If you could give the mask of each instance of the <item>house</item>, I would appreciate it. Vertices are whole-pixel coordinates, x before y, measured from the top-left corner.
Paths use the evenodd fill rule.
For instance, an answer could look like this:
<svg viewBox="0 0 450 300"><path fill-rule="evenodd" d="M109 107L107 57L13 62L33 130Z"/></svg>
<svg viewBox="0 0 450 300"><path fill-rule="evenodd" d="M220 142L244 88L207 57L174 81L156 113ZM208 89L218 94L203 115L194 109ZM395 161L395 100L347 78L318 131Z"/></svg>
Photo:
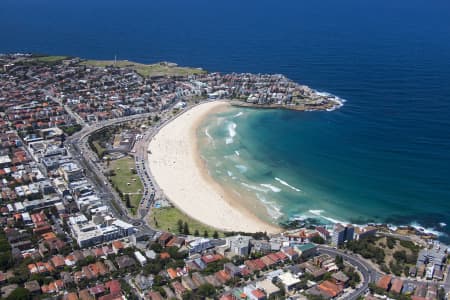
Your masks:
<svg viewBox="0 0 450 300"><path fill-rule="evenodd" d="M391 284L392 276L390 275L385 275L381 277L376 284L377 286L378 287L386 291L389 291L390 287L391 289Z"/></svg>
<svg viewBox="0 0 450 300"><path fill-rule="evenodd" d="M274 284L273 284L271 280L265 279L266 280L258 281L256 283L256 288L263 291L266 294L267 298L273 298L280 294L281 290Z"/></svg>
<svg viewBox="0 0 450 300"><path fill-rule="evenodd" d="M260 259L264 264L266 266L270 268L271 267L276 265L276 262L272 260L269 256L266 255L266 256L261 257Z"/></svg>
<svg viewBox="0 0 450 300"><path fill-rule="evenodd" d="M307 258L312 256L316 254L317 250L317 245L316 245L312 243L304 243L306 244L301 244L296 246L296 247L299 252L301 257L303 258Z"/></svg>
<svg viewBox="0 0 450 300"><path fill-rule="evenodd" d="M336 297L342 293L343 289L343 288L332 281L330 280L326 280L317 286L319 290L330 298L332 298Z"/></svg>
<svg viewBox="0 0 450 300"><path fill-rule="evenodd" d="M181 277L181 282L184 287L188 290L196 290L198 288L197 284L193 281L189 275L185 275Z"/></svg>
<svg viewBox="0 0 450 300"><path fill-rule="evenodd" d="M110 294L116 295L121 294L122 289L121 286L120 282L117 280L112 280L105 283L105 287L110 291Z"/></svg>
<svg viewBox="0 0 450 300"><path fill-rule="evenodd" d="M118 240L116 240L112 242L112 248L115 254L121 253L123 251L124 247L124 246L122 242Z"/></svg>
<svg viewBox="0 0 450 300"><path fill-rule="evenodd" d="M254 289L256 290L252 290L248 295L249 298L253 300L264 300L266 299L266 295L260 290L258 289Z"/></svg>
<svg viewBox="0 0 450 300"><path fill-rule="evenodd" d="M348 276L346 275L341 271L332 274L332 278L334 279L335 283L343 288L345 288L349 280Z"/></svg>
<svg viewBox="0 0 450 300"><path fill-rule="evenodd" d="M403 286L403 282L402 280L398 278L394 278L393 280L392 278L392 282L390 291L395 293L400 294L402 291Z"/></svg>
<svg viewBox="0 0 450 300"><path fill-rule="evenodd" d="M201 260L206 264L207 264L221 260L223 257L221 255L217 254L208 254L203 256L202 255Z"/></svg>
<svg viewBox="0 0 450 300"><path fill-rule="evenodd" d="M150 300L162 300L164 299L159 292L157 292L151 291L147 294Z"/></svg>
<svg viewBox="0 0 450 300"><path fill-rule="evenodd" d="M200 286L206 283L206 281L202 275L200 273L196 272L191 275L192 277L192 279L197 286Z"/></svg>
<svg viewBox="0 0 450 300"><path fill-rule="evenodd" d="M224 264L224 270L233 277L240 276L241 274L241 269L233 264L229 262Z"/></svg>
<svg viewBox="0 0 450 300"><path fill-rule="evenodd" d="M281 282L285 288L285 291L288 292L295 288L300 282L300 281L298 278L294 277L292 273L288 272L286 272L279 276L278 277L278 278Z"/></svg>
<svg viewBox="0 0 450 300"><path fill-rule="evenodd" d="M148 276L145 276L141 274L139 275L137 275L134 279L136 286L141 292L145 291L149 289L153 286L153 279L154 279L152 275Z"/></svg>
<svg viewBox="0 0 450 300"><path fill-rule="evenodd" d="M171 233L165 232L163 233L162 233L158 240L158 241L163 248L167 247L166 246L173 237L173 235Z"/></svg>
<svg viewBox="0 0 450 300"><path fill-rule="evenodd" d="M79 291L78 295L80 300L94 300L94 298L90 293L88 289L84 289L84 290Z"/></svg>
<svg viewBox="0 0 450 300"><path fill-rule="evenodd" d="M100 297L104 295L106 290L104 285L103 284L99 284L95 286L90 288L89 290L90 294L96 298Z"/></svg>
<svg viewBox="0 0 450 300"><path fill-rule="evenodd" d="M59 268L63 268L65 265L65 260L63 256L60 255L56 255L51 258L51 261L54 267L58 269Z"/></svg>
<svg viewBox="0 0 450 300"><path fill-rule="evenodd" d="M168 268L166 271L169 278L172 280L178 277L179 277L179 276L176 270L172 268Z"/></svg>
<svg viewBox="0 0 450 300"><path fill-rule="evenodd" d="M174 290L176 295L180 297L188 290L180 283L181 282L175 281L171 283L171 287L172 286Z"/></svg>
<svg viewBox="0 0 450 300"><path fill-rule="evenodd" d="M315 230L316 230L320 237L324 239L325 241L329 240L330 236L331 236L329 231L325 228L321 226L316 226Z"/></svg>
<svg viewBox="0 0 450 300"><path fill-rule="evenodd" d="M120 269L131 267L136 265L135 260L130 257L126 255L118 257L117 256L115 260Z"/></svg>
<svg viewBox="0 0 450 300"><path fill-rule="evenodd" d="M172 290L167 286L164 286L162 287L166 295L166 299L172 299L176 298L176 296Z"/></svg>
<svg viewBox="0 0 450 300"><path fill-rule="evenodd" d="M299 253L291 247L284 247L286 248L282 248L281 250L291 261L295 260L299 257Z"/></svg>
<svg viewBox="0 0 450 300"><path fill-rule="evenodd" d="M77 300L79 299L77 293L73 292L72 293L68 293L63 296L63 300Z"/></svg>
<svg viewBox="0 0 450 300"><path fill-rule="evenodd" d="M231 276L226 271L222 270L220 270L214 274L216 278L220 283L225 284L230 280L231 280Z"/></svg>
<svg viewBox="0 0 450 300"><path fill-rule="evenodd" d="M32 280L34 281L31 281L24 283L24 288L28 290L31 294L39 294L41 292L41 288L37 280Z"/></svg>

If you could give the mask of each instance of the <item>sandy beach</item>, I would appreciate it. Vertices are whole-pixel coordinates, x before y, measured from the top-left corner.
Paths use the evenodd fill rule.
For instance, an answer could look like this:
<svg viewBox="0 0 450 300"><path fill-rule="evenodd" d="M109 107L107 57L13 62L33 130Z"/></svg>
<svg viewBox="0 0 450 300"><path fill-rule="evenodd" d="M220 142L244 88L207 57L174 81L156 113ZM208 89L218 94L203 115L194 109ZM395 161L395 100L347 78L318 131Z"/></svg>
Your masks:
<svg viewBox="0 0 450 300"><path fill-rule="evenodd" d="M162 128L149 144L149 164L153 175L158 184L172 203L189 216L215 228L230 231L240 231L251 232L266 231L272 233L281 231L276 226L262 221L250 211L244 207L211 178L197 150L197 140L196 129L204 118L209 114L220 109L226 108L229 104L224 101L215 101L201 104L189 110Z"/></svg>

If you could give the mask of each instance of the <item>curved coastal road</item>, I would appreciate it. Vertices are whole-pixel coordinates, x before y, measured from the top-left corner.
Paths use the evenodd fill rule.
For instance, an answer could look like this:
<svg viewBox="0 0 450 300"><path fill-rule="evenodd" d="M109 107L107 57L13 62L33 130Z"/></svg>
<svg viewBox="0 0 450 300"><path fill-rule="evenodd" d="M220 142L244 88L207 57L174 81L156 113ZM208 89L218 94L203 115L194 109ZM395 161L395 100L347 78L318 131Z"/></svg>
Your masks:
<svg viewBox="0 0 450 300"><path fill-rule="evenodd" d="M355 267L363 275L362 281L362 285L358 288L353 291L350 295L347 295L346 299L355 300L366 292L370 283L376 281L378 275L382 275L368 263L363 259L353 254L347 254L343 251L326 246L322 245L318 245L318 252L322 254L327 254L333 257L339 255L343 257L343 259Z"/></svg>

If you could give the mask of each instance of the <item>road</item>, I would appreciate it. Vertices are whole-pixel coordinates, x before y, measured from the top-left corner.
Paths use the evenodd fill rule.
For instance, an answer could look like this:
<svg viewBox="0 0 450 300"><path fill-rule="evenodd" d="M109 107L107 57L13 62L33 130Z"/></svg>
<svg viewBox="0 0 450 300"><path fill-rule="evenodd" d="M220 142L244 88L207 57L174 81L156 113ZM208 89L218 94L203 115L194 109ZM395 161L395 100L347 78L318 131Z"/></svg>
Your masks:
<svg viewBox="0 0 450 300"><path fill-rule="evenodd" d="M318 252L321 254L327 254L333 257L338 255L342 256L344 260L355 267L363 276L362 281L362 285L346 296L346 299L355 300L365 293L368 288L370 282L375 282L378 276L380 276L374 268L363 259L355 255L351 254L347 254L343 251L326 246L320 245L318 248Z"/></svg>
<svg viewBox="0 0 450 300"><path fill-rule="evenodd" d="M85 125L82 130L69 137L66 141L66 145L73 158L78 161L80 165L85 171L86 176L96 187L100 197L111 209L116 216L125 221L135 225L141 233L153 236L157 230L150 228L146 222L142 222L142 218L137 218L130 214L123 202L104 174L102 168L96 162L98 158L95 153L91 150L88 144L88 137L92 134L107 127L134 120L145 119L154 115L154 112L144 114L128 116L96 123L95 125Z"/></svg>

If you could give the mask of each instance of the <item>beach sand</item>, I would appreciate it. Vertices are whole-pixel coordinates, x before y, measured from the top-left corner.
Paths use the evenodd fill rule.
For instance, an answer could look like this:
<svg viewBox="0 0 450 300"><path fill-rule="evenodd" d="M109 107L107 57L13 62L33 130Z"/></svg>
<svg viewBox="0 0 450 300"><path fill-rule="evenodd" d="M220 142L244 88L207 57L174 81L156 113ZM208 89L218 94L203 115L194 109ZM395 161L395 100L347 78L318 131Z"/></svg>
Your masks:
<svg viewBox="0 0 450 300"><path fill-rule="evenodd" d="M150 142L149 147L151 153L148 157L151 171L157 183L169 200L178 208L191 217L200 221L205 224L221 230L252 232L265 231L269 233L279 232L280 228L275 225L262 221L247 208L240 204L238 199L236 199L211 178L198 152L197 137L196 129L207 115L219 110L228 107L228 103L224 101L216 101L201 104L190 109L162 128Z"/></svg>

